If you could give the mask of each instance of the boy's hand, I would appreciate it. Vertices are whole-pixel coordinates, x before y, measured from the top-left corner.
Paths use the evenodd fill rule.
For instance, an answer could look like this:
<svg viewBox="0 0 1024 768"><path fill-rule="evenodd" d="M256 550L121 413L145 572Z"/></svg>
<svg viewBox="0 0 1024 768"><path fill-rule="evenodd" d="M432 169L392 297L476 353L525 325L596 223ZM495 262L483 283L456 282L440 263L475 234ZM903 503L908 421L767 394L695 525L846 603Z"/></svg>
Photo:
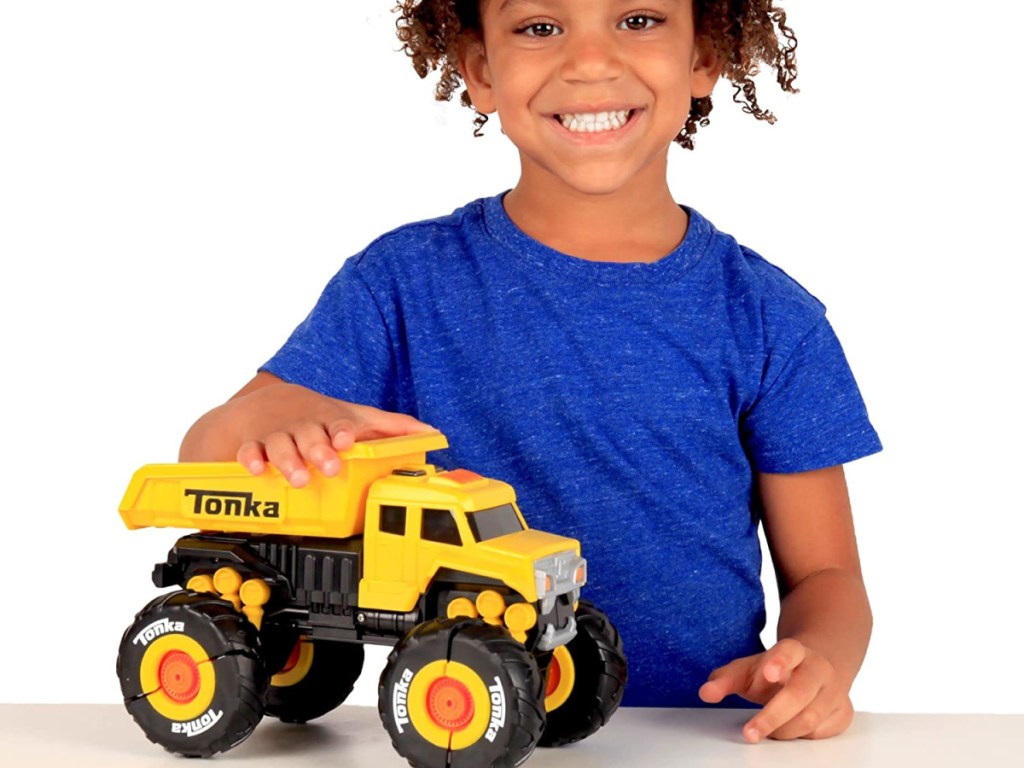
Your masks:
<svg viewBox="0 0 1024 768"><path fill-rule="evenodd" d="M838 734L848 727L853 717L853 709L849 697L849 687L826 658L794 639L784 639L765 652L736 660L713 671L699 691L700 698L707 703L719 703L727 694L735 694L765 707L743 727L744 737L752 744L767 736L776 739L825 738Z"/></svg>
<svg viewBox="0 0 1024 768"><path fill-rule="evenodd" d="M294 487L303 487L310 481L309 466L314 467L326 476L334 476L340 471L339 451L347 450L358 440L396 436L433 430L430 426L410 416L334 399L300 388L287 391L289 399L300 398L309 402L302 418L287 420L264 435L258 428L244 435L235 459L255 475L262 473L268 463L276 467ZM274 408L272 400L281 395L279 388L294 385L277 385L255 391L245 397L267 400L268 408ZM294 407L294 400L288 407Z"/></svg>
<svg viewBox="0 0 1024 768"><path fill-rule="evenodd" d="M252 380L227 402L202 416L185 435L179 454L179 461L225 461L234 458L255 475L261 474L268 464L275 466L295 488L309 483L311 467L329 477L340 471L339 451L348 450L356 440L391 437L436 430L430 426L410 416L331 398L301 386L287 383L267 372L259 372Z"/></svg>

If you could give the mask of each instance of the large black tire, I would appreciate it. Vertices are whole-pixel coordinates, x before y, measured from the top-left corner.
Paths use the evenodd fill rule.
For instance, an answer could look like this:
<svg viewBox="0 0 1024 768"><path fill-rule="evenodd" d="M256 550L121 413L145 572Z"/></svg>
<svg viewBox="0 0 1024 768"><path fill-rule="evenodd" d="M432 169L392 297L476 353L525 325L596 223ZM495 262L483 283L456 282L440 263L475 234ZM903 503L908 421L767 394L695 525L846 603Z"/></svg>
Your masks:
<svg viewBox="0 0 1024 768"><path fill-rule="evenodd" d="M627 677L627 667L619 634L606 615L588 602L580 601L576 610L577 636L565 646L574 672L574 679L569 688L560 692L564 701L547 712L547 726L540 739L540 746L558 746L578 741L591 735L604 725L621 704ZM560 674L558 658L560 654L555 653L548 668L549 683L553 683L556 676ZM551 701L551 684L547 701Z"/></svg>
<svg viewBox="0 0 1024 768"><path fill-rule="evenodd" d="M545 722L542 700L544 680L533 657L502 627L491 626L479 620L438 619L420 624L394 647L379 683L379 713L395 748L415 768L506 768L521 764L534 751Z"/></svg>
<svg viewBox="0 0 1024 768"><path fill-rule="evenodd" d="M127 709L149 739L174 753L192 757L207 757L235 746L249 736L263 716L267 674L258 653L255 627L227 602L202 594L181 590L155 599L138 614L121 639L116 668Z"/></svg>
<svg viewBox="0 0 1024 768"><path fill-rule="evenodd" d="M362 670L364 659L364 647L359 644L319 640L310 640L303 638L297 642L295 665L280 672L272 677L267 695L265 713L288 723L304 723L326 714L338 706L347 698Z"/></svg>

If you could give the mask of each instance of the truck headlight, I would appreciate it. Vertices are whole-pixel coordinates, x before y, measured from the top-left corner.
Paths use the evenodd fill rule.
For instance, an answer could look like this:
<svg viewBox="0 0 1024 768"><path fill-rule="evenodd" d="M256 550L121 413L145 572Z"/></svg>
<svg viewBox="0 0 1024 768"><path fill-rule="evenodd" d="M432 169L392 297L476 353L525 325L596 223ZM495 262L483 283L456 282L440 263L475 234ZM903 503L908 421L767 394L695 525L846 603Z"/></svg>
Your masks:
<svg viewBox="0 0 1024 768"><path fill-rule="evenodd" d="M543 570L535 569L535 576L538 599L541 600L553 590L555 585L555 579L553 575Z"/></svg>
<svg viewBox="0 0 1024 768"><path fill-rule="evenodd" d="M583 586L587 580L587 574L586 559L580 559L582 560L573 573L573 583L577 588Z"/></svg>

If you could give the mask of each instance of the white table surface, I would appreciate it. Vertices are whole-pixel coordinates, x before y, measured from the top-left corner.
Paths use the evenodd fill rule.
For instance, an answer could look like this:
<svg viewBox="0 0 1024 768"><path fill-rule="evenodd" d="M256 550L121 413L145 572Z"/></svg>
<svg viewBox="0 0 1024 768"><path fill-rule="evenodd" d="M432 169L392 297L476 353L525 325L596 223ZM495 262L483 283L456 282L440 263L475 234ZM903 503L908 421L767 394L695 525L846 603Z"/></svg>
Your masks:
<svg viewBox="0 0 1024 768"><path fill-rule="evenodd" d="M773 767L858 768L897 766L909 768L1024 768L1024 715L939 715L859 713L849 731L835 738L819 741L744 743L739 728L752 713L738 710L621 709L607 726L587 740L567 747L536 750L523 768L653 768L685 766L745 768ZM266 717L246 742L208 762L186 761L149 742L120 705L30 705L4 704L0 706L0 766L72 766L76 768L132 766L186 766L260 763L281 768L327 766L399 768L408 764L393 751L374 707L344 706L314 723L294 727Z"/></svg>

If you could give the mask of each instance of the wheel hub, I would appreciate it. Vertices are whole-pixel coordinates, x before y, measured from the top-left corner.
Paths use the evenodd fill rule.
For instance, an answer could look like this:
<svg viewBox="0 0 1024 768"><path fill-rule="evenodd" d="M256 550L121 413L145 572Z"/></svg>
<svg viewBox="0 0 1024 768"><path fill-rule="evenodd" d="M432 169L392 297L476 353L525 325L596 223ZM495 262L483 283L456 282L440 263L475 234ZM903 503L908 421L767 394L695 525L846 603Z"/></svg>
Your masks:
<svg viewBox="0 0 1024 768"><path fill-rule="evenodd" d="M200 675L198 665L190 655L182 651L176 650L167 653L160 662L158 672L160 685L164 693L174 702L182 704L190 702L197 697L200 687Z"/></svg>
<svg viewBox="0 0 1024 768"><path fill-rule="evenodd" d="M558 688L561 680L561 669L557 658L553 657L550 662L547 681L546 691L546 695L549 696L555 692Z"/></svg>
<svg viewBox="0 0 1024 768"><path fill-rule="evenodd" d="M432 721L440 727L453 732L465 729L472 720L475 713L471 692L465 684L454 678L445 676L431 682L427 692L427 711Z"/></svg>

